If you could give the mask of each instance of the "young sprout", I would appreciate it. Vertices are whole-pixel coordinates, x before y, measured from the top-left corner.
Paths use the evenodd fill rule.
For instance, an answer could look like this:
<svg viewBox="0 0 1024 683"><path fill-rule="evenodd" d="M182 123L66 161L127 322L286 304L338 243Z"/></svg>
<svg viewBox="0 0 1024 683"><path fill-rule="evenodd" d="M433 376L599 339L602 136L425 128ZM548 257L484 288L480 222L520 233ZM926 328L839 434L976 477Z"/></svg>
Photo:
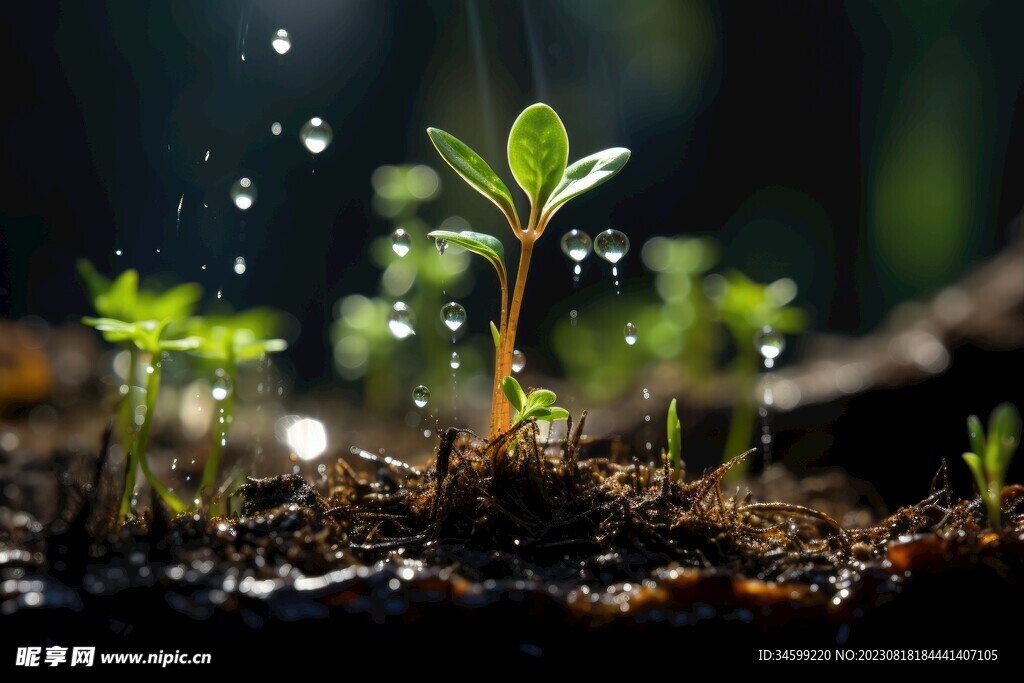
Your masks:
<svg viewBox="0 0 1024 683"><path fill-rule="evenodd" d="M511 406L500 399L505 380L510 375L517 330L533 248L556 212L570 200L596 187L616 174L630 158L629 149L611 148L586 157L567 166L569 146L565 128L555 111L545 104L534 104L523 111L513 124L508 140L507 155L511 173L530 200L529 218L525 224L520 221L511 192L483 158L451 134L435 128L428 128L427 133L440 155L467 183L494 203L503 214L521 247L518 271L510 301L502 243L492 236L474 232L433 231L430 236L462 247L484 258L496 269L501 293L500 324L491 323L496 349L489 434L493 440L509 427Z"/></svg>
<svg viewBox="0 0 1024 683"><path fill-rule="evenodd" d="M972 473L988 513L989 525L994 529L999 528L1001 520L1001 495L1010 462L1019 444L1021 433L1021 417L1016 407L1008 403L1003 403L996 407L990 416L987 440L984 428L979 418L972 414L968 419L968 434L972 452L965 452L962 456Z"/></svg>
<svg viewBox="0 0 1024 683"><path fill-rule="evenodd" d="M212 390L217 409L211 419L211 444L200 484L200 490L204 496L213 495L219 482L220 466L233 417L234 398L239 366L264 359L267 354L286 350L287 342L282 339L272 338L279 326L278 314L266 309L254 309L231 316L194 318L189 324L189 331L201 341L193 350L194 354L212 362L215 367Z"/></svg>
<svg viewBox="0 0 1024 683"><path fill-rule="evenodd" d="M160 293L138 289L138 273L134 270L127 270L112 281L99 274L89 261L78 262L78 269L84 281L96 311L101 317L83 319L83 323L100 331L108 342L125 347L130 357L126 393L121 404L122 443L128 455L125 474L125 486L119 511L122 517L129 515L136 481L136 470L141 467L144 477L170 507L179 513L186 508L181 500L156 479L149 467L146 448L160 383L161 367L159 360L164 352L194 348L200 341L194 338L181 338L170 330L175 322L183 320L193 312L203 290L196 284L184 284ZM143 403L137 407L132 401L140 353L147 357ZM140 408L144 411L137 420Z"/></svg>
<svg viewBox="0 0 1024 683"><path fill-rule="evenodd" d="M506 376L502 383L502 389L510 405L518 412L512 424L513 426L529 420L552 421L569 418L568 410L553 405L557 398L554 392L544 389L534 389L528 396L522 388L519 382L512 376Z"/></svg>
<svg viewBox="0 0 1024 683"><path fill-rule="evenodd" d="M668 454L669 462L672 473L673 480L677 481L681 478L682 472L681 449L681 427L677 412L677 399L672 399L668 408L667 421L667 432Z"/></svg>

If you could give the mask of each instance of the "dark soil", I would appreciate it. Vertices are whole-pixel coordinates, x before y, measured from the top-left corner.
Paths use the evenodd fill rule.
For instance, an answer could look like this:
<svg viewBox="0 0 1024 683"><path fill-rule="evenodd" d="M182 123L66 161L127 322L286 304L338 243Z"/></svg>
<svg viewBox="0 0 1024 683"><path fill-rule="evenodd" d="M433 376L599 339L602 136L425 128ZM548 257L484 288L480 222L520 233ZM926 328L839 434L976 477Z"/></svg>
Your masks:
<svg viewBox="0 0 1024 683"><path fill-rule="evenodd" d="M981 648L1011 643L1017 634L992 619L1024 608L1024 487L1004 490L1004 529L987 531L980 500L957 500L939 472L926 499L871 526L856 527L800 502L756 502L749 493L723 494L722 479L739 459L696 478L677 482L664 467L638 465L579 442L579 425L566 445L543 448L529 426L493 445L453 428L442 435L435 461L424 472L388 458L365 455L368 473L340 459L319 488L294 475L250 481L239 490L239 516L209 518L199 513L171 519L160 505L116 529L111 523L114 499L98 479L83 486L68 480L66 514L48 529L25 514L0 509L0 616L17 644L90 642L129 651L150 647L237 654L237 647L327 647L341 657L380 654L394 658L406 646L436 658L468 646L477 653L570 660L603 647L713 647L750 662L761 647Z"/></svg>

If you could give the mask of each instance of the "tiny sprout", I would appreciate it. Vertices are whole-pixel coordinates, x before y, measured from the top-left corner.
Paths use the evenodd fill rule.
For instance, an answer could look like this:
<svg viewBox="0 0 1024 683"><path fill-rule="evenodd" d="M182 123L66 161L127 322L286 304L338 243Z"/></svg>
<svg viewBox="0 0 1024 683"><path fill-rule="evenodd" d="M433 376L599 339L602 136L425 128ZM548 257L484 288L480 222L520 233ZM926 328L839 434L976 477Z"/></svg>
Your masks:
<svg viewBox="0 0 1024 683"><path fill-rule="evenodd" d="M455 244L487 260L495 268L500 286L501 315L499 325L491 324L496 350L489 435L494 440L510 425L510 407L499 399L512 368L517 329L533 248L556 212L569 201L605 182L621 170L629 159L629 149L611 148L586 157L567 165L569 149L568 136L558 115L547 105L539 103L526 108L514 122L508 138L507 157L512 175L530 200L529 220L524 224L518 215L513 197L508 187L483 158L464 143L445 131L429 127L427 133L439 154L467 183L491 201L502 212L521 247L517 278L510 298L502 243L492 236L474 232L434 231L430 233L442 254L444 244Z"/></svg>
<svg viewBox="0 0 1024 683"><path fill-rule="evenodd" d="M990 417L987 441L984 428L979 418L972 414L968 419L968 434L972 452L965 452L962 456L972 473L988 513L989 525L994 529L999 528L1001 519L1001 495L1010 462L1019 444L1021 433L1021 417L1016 407L1009 403L1003 403L996 407Z"/></svg>
<svg viewBox="0 0 1024 683"><path fill-rule="evenodd" d="M517 379L507 375L502 381L502 389L510 404L518 412L512 424L513 426L529 420L552 421L569 418L569 414L567 410L553 405L557 398L554 392L544 389L535 389L527 396Z"/></svg>
<svg viewBox="0 0 1024 683"><path fill-rule="evenodd" d="M670 403L667 416L667 432L668 454L669 462L672 472L673 479L677 481L681 478L682 472L681 449L681 426L677 411L677 400L673 399Z"/></svg>

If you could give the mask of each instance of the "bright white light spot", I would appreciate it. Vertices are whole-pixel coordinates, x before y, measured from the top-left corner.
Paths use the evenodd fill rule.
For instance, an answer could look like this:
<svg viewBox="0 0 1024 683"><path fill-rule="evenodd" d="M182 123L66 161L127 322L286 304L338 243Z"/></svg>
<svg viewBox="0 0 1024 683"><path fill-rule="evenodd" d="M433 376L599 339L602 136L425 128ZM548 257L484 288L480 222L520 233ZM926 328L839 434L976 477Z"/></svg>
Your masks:
<svg viewBox="0 0 1024 683"><path fill-rule="evenodd" d="M304 460L312 460L323 454L328 447L326 431L322 422L311 418L301 418L290 423L285 429L285 440L293 452L300 458Z"/></svg>

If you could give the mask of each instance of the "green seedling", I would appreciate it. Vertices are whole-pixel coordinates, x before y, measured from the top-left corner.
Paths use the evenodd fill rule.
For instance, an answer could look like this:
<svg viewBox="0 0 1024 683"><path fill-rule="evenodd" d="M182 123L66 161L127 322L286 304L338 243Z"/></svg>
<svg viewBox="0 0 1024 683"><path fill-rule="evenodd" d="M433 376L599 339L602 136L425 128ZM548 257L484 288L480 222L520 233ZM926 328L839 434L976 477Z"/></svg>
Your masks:
<svg viewBox="0 0 1024 683"><path fill-rule="evenodd" d="M681 426L677 412L677 400L673 399L670 403L667 416L667 431L668 457L673 479L678 482L682 475L681 446Z"/></svg>
<svg viewBox="0 0 1024 683"><path fill-rule="evenodd" d="M722 276L717 276L706 292L716 313L733 340L736 351L732 372L737 390L736 400L722 462L729 460L749 447L756 419L755 382L763 361L755 347L755 340L759 331L767 327L783 334L799 333L806 325L806 314L802 309L789 305L796 296L796 286L791 280L781 279L766 285L757 283L738 271L731 271ZM745 461L728 473L728 478L740 477L748 465Z"/></svg>
<svg viewBox="0 0 1024 683"><path fill-rule="evenodd" d="M103 276L87 261L78 262L78 269L85 283L98 317L85 317L82 322L100 331L107 342L127 348L130 357L126 391L121 403L120 414L122 444L128 456L125 475L125 486L119 510L121 517L129 515L136 481L136 469L141 468L144 476L153 488L175 512L184 511L185 504L153 476L145 453L160 384L161 372L160 358L164 352L188 350L197 346L199 339L182 337L172 327L192 314L203 290L196 284L183 284L160 293L138 289L138 272L129 269L111 281ZM141 354L145 357L144 400L137 406L133 397Z"/></svg>
<svg viewBox="0 0 1024 683"><path fill-rule="evenodd" d="M200 484L200 490L204 496L211 497L219 482L220 466L232 422L235 397L234 387L237 383L239 366L263 360L268 354L285 350L288 342L274 337L279 326L278 314L268 309L254 309L231 316L193 318L188 325L189 332L201 342L191 352L212 363L215 368L212 383L212 394L217 406L211 424L211 444Z"/></svg>
<svg viewBox="0 0 1024 683"><path fill-rule="evenodd" d="M514 426L530 420L545 421L549 422L568 418L568 411L564 409L553 405L557 399L555 393L546 389L535 389L527 395L517 380L511 376L506 376L502 383L502 389L511 407L518 411L512 424Z"/></svg>
<svg viewBox="0 0 1024 683"><path fill-rule="evenodd" d="M977 416L971 415L967 422L969 439L972 451L964 453L962 457L970 469L987 510L989 524L994 529L999 528L1001 520L1001 496L1010 462L1019 444L1022 426L1020 414L1014 404L1004 403L996 407L990 416L987 438L983 425Z"/></svg>
<svg viewBox="0 0 1024 683"><path fill-rule="evenodd" d="M525 224L521 222L511 193L506 185L481 156L449 133L431 127L426 132L440 155L467 183L494 203L505 217L521 248L517 275L510 300L502 243L493 236L475 232L433 231L430 236L462 247L484 258L494 267L499 281L501 300L500 324L491 326L496 348L489 435L494 440L510 426L511 406L500 398L505 382L510 374L519 317L534 245L543 234L554 214L570 200L596 187L618 173L629 159L629 149L611 148L586 157L567 166L569 147L566 131L558 115L546 104L534 104L523 111L513 124L508 140L507 155L511 173L529 199L529 218Z"/></svg>

